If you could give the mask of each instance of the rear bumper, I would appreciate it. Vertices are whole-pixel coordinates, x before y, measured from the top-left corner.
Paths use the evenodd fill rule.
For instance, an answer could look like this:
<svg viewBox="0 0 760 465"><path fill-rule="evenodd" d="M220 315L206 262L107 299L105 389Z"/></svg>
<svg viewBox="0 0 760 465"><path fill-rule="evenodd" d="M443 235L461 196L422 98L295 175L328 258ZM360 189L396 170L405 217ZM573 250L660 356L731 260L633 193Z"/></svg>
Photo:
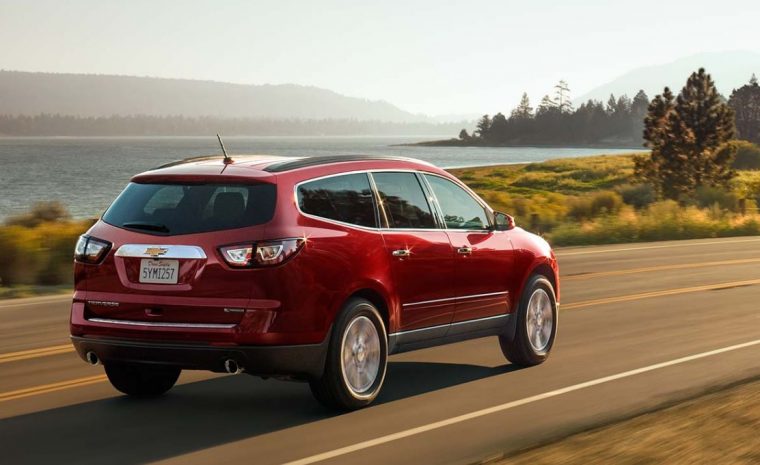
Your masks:
<svg viewBox="0 0 760 465"><path fill-rule="evenodd" d="M220 346L113 339L71 336L72 342L80 357L85 361L87 352L94 352L102 363L120 362L171 365L184 369L205 370L216 372L225 372L224 363L226 359L233 359L248 373L258 375L272 375L318 377L323 373L329 339L329 332L324 341L318 344L279 346Z"/></svg>

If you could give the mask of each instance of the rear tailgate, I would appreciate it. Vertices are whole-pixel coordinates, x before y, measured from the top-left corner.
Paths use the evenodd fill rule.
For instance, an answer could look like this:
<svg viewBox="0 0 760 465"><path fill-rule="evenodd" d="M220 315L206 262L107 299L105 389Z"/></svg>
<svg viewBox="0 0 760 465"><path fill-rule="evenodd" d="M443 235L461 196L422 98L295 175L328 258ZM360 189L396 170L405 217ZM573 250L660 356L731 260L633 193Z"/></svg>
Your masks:
<svg viewBox="0 0 760 465"><path fill-rule="evenodd" d="M249 243L265 239L265 225L273 216L275 185L269 184L177 183L165 178L159 183L131 183L90 231L91 236L111 242L113 246L102 264L85 266L86 314L88 318L143 322L216 324L231 326L240 321L251 297L257 270L232 268L221 257L218 247L239 243Z"/></svg>

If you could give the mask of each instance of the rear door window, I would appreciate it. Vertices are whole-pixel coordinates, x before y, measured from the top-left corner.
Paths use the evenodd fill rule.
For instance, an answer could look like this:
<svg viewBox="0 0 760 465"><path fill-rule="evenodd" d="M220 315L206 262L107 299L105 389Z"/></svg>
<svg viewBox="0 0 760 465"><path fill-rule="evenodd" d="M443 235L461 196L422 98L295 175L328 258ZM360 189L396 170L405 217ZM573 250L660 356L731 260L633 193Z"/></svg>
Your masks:
<svg viewBox="0 0 760 465"><path fill-rule="evenodd" d="M434 229L438 227L435 221L430 205L415 173L407 172L373 172L373 176L388 224L389 228L410 229Z"/></svg>
<svg viewBox="0 0 760 465"><path fill-rule="evenodd" d="M302 212L312 215L345 223L368 227L377 227L377 215L373 196L367 173L356 173L329 177L301 183L297 190L297 198L299 206Z"/></svg>
<svg viewBox="0 0 760 465"><path fill-rule="evenodd" d="M103 221L114 226L152 234L167 235L188 234L246 227L263 224L271 220L274 214L276 195L276 185L263 183L247 185L229 184L154 184L130 183L109 208L103 216Z"/></svg>

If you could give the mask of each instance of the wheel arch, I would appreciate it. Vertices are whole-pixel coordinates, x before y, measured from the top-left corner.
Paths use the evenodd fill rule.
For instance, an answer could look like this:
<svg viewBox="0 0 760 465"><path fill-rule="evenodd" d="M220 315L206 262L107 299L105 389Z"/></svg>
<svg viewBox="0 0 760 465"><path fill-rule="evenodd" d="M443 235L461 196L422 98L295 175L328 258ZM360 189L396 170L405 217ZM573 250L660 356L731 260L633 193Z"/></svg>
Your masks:
<svg viewBox="0 0 760 465"><path fill-rule="evenodd" d="M558 294L559 291L558 286L558 280L553 267L547 262L543 262L545 263L540 263L533 268L526 279L526 284L529 277L536 274L544 276L551 284L556 296L557 300L559 299Z"/></svg>
<svg viewBox="0 0 760 465"><path fill-rule="evenodd" d="M374 282L370 282L358 287L350 292L343 301L344 302L355 297L361 298L369 301L377 308L383 320L387 334L391 334L395 330L397 318L395 316L393 310L393 302L388 292L380 283Z"/></svg>

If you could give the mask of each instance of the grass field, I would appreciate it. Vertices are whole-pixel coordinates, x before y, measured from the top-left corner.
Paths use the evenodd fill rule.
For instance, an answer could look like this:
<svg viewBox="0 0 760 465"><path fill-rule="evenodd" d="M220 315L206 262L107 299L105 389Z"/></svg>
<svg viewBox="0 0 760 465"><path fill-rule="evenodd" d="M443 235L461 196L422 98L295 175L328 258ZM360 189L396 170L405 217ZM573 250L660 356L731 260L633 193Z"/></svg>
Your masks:
<svg viewBox="0 0 760 465"><path fill-rule="evenodd" d="M694 201L685 206L672 201L658 201L654 190L649 186L636 183L633 178L633 158L635 154L630 155L600 156L555 160L539 163L456 169L450 170L496 209L514 215L521 226L545 236L556 246L702 238L760 234L760 217L757 213L757 203L760 196L760 171L739 171L729 190L705 188L699 191Z"/></svg>

